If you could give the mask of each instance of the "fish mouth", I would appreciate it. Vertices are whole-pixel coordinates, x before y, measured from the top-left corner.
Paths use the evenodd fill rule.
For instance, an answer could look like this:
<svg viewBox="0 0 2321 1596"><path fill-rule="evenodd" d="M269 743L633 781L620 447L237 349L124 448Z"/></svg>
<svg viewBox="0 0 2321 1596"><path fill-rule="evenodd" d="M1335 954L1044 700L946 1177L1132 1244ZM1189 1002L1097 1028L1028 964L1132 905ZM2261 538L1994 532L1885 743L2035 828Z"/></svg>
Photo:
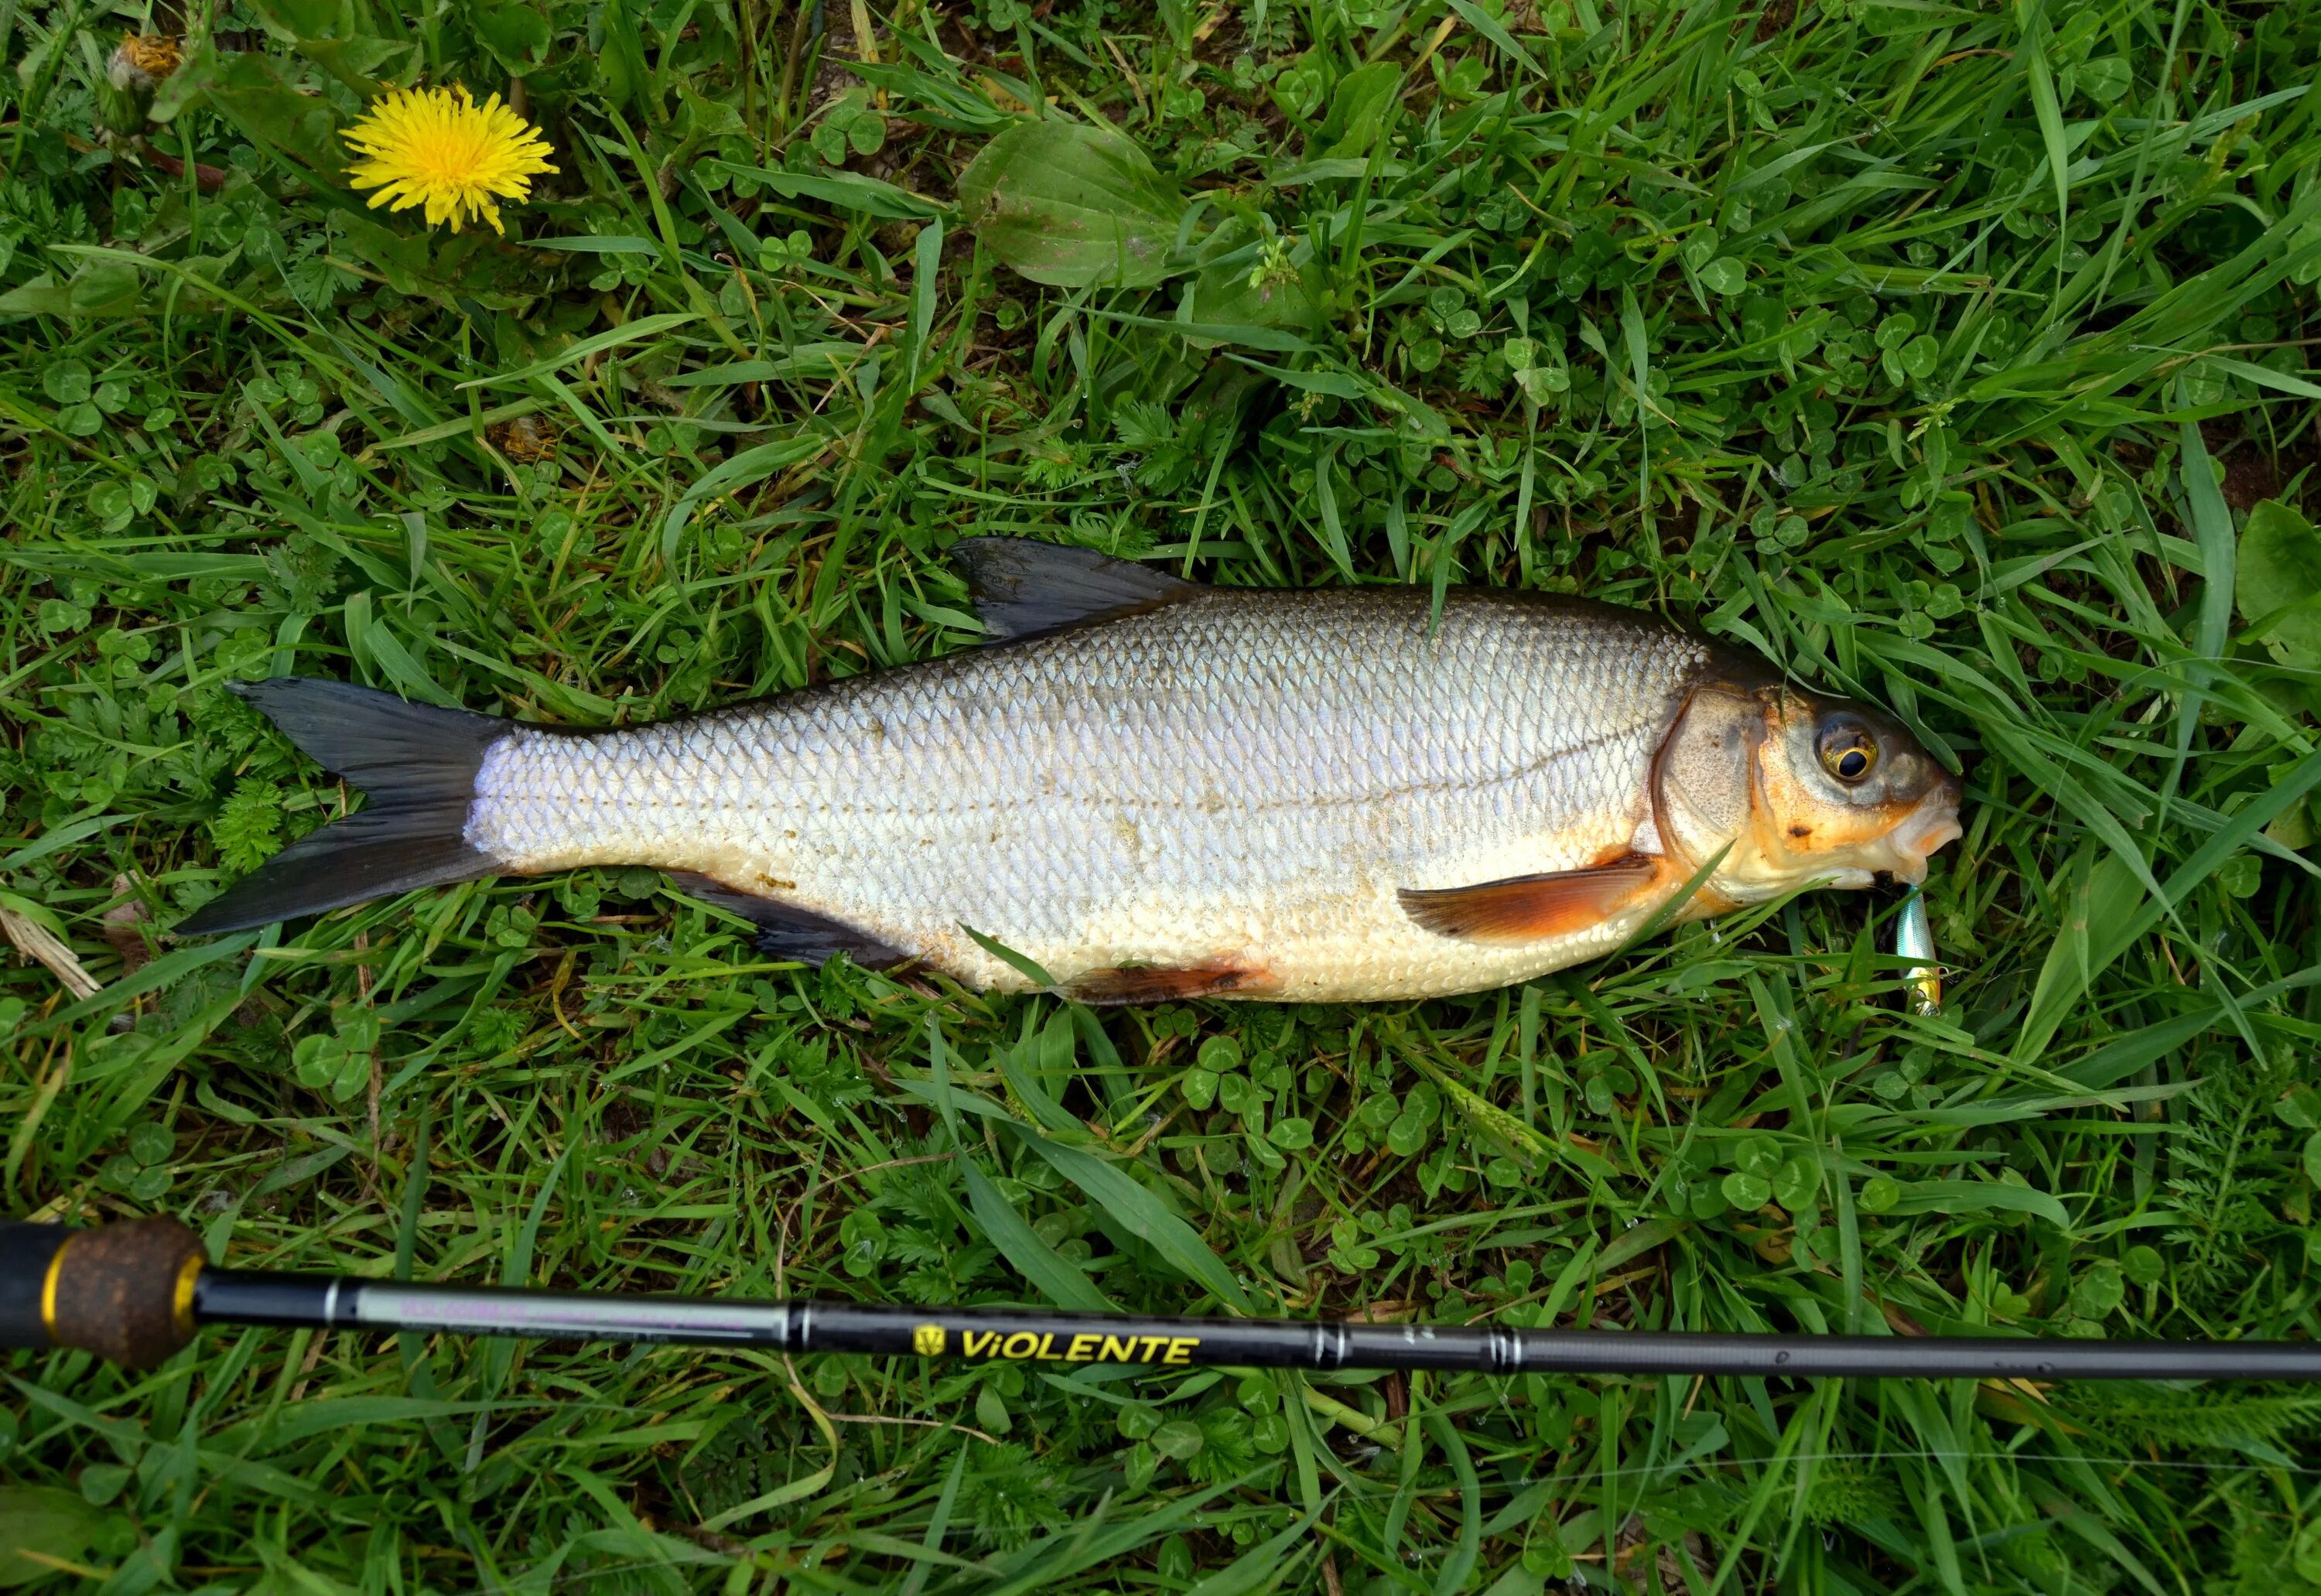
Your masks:
<svg viewBox="0 0 2321 1596"><path fill-rule="evenodd" d="M1929 856L1942 847L1963 836L1958 811L1962 791L1956 777L1947 777L1943 783L1921 799L1910 814L1888 834L1892 875L1900 881L1921 885L1926 879Z"/></svg>

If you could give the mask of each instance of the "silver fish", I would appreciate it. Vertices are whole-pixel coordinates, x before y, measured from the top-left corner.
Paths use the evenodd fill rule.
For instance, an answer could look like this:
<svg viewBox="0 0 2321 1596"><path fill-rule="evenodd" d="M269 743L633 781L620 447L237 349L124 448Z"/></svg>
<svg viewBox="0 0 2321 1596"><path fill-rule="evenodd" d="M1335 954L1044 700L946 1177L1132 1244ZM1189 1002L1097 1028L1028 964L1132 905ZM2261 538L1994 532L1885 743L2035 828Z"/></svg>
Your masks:
<svg viewBox="0 0 2321 1596"><path fill-rule="evenodd" d="M249 694L302 748L372 795L367 810L299 842L179 927L196 933L240 928L433 882L614 863L655 865L758 924L760 947L782 956L925 965L987 990L1053 986L1097 1002L1216 995L1297 1001L1403 999L1486 990L1616 949L1706 871L1675 919L1719 913L1803 887L1923 880L1928 853L1957 835L1958 784L1890 718L1791 687L1761 662L1634 610L1501 590L1452 590L1436 615L1426 589L1252 590L1205 587L1083 551L1010 540L973 540L957 548L995 645L655 725L591 733L494 721L329 682L255 683Z"/></svg>

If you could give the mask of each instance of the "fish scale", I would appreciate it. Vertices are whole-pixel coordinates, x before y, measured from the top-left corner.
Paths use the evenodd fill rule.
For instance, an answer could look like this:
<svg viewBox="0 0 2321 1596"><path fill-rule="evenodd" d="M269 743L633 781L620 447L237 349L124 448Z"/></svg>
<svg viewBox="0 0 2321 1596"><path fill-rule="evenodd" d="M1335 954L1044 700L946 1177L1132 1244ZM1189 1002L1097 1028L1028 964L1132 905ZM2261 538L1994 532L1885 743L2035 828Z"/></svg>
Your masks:
<svg viewBox="0 0 2321 1596"><path fill-rule="evenodd" d="M1415 925L1396 894L1583 867L1630 845L1645 816L1652 758L1708 647L1643 615L1488 591L1452 591L1437 619L1426 591L1376 588L1297 594L1207 588L1150 612L649 727L587 734L516 726L485 752L465 840L514 872L621 862L687 871L841 921L979 987L1020 990L1025 979L965 934L972 926L1067 980L1094 970L1233 962L1262 973L1252 994L1306 999L1407 997L1495 986L1603 952L1633 930L1633 917L1517 945L1478 946Z"/></svg>

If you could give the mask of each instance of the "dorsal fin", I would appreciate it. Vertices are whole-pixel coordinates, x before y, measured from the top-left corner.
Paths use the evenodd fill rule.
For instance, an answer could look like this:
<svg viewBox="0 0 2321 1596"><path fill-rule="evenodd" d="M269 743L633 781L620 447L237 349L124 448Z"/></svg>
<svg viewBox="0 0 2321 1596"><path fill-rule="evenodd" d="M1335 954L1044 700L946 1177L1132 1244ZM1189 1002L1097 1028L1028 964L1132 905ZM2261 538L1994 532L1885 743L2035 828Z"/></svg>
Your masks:
<svg viewBox="0 0 2321 1596"><path fill-rule="evenodd" d="M1142 613L1199 593L1202 587L1133 562L1079 548L1006 537L980 537L960 541L949 552L963 571L988 642L1012 641Z"/></svg>

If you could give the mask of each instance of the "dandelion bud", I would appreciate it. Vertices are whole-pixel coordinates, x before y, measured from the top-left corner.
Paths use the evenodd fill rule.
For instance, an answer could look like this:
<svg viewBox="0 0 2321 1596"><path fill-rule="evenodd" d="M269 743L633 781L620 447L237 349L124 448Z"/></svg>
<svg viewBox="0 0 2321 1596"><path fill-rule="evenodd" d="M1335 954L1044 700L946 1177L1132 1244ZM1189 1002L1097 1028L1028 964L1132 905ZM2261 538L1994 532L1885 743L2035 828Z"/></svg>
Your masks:
<svg viewBox="0 0 2321 1596"><path fill-rule="evenodd" d="M147 96L181 64L180 41L175 36L161 34L147 35L127 32L108 61L107 77L114 89Z"/></svg>
<svg viewBox="0 0 2321 1596"><path fill-rule="evenodd" d="M156 87L181 65L180 41L173 35L126 33L107 61L105 81L96 88L99 116L105 132L114 138L126 138L143 132Z"/></svg>

